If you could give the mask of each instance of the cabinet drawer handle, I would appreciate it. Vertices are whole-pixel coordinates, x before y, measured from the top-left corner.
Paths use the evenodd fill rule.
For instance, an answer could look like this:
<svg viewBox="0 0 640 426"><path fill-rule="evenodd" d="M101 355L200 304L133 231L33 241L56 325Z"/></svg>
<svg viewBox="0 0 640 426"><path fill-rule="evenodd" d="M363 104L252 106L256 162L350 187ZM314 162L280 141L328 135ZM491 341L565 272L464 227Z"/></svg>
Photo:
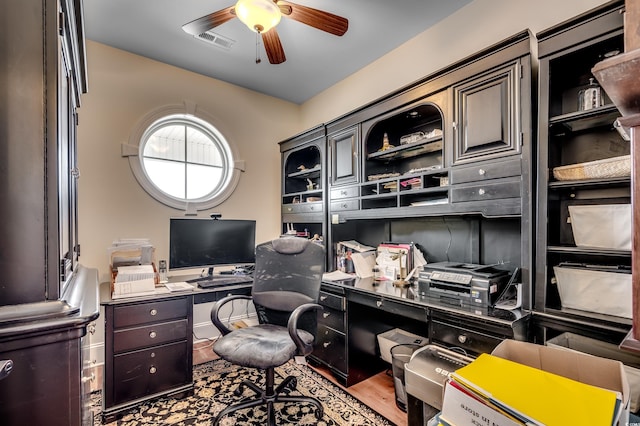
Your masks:
<svg viewBox="0 0 640 426"><path fill-rule="evenodd" d="M310 210L314 210L314 206L310 206Z"/></svg>
<svg viewBox="0 0 640 426"><path fill-rule="evenodd" d="M328 348L326 347L330 346L331 342L324 342L323 345L324 348Z"/></svg>
<svg viewBox="0 0 640 426"><path fill-rule="evenodd" d="M346 196L347 195L347 191L343 190L341 190L340 193L342 196Z"/></svg>
<svg viewBox="0 0 640 426"><path fill-rule="evenodd" d="M320 296L320 300L323 301L324 301L329 297L325 296Z"/></svg>
<svg viewBox="0 0 640 426"><path fill-rule="evenodd" d="M486 173L487 172L483 169L479 169L478 171L479 175L484 176Z"/></svg>
<svg viewBox="0 0 640 426"><path fill-rule="evenodd" d="M88 325L87 330L91 335L95 334L96 330L96 325L93 323L92 323Z"/></svg>
<svg viewBox="0 0 640 426"><path fill-rule="evenodd" d="M150 315L152 316L156 316L158 312L157 309L154 308L150 310Z"/></svg>
<svg viewBox="0 0 640 426"><path fill-rule="evenodd" d="M329 312L323 312L323 318L327 318L331 315L330 314Z"/></svg>
<svg viewBox="0 0 640 426"><path fill-rule="evenodd" d="M463 335L459 335L458 337L458 341L463 344L467 342L467 336Z"/></svg>
<svg viewBox="0 0 640 426"><path fill-rule="evenodd" d="M480 188L478 192L480 196L481 195L485 195L486 191L484 190L486 189Z"/></svg>
<svg viewBox="0 0 640 426"><path fill-rule="evenodd" d="M290 208L289 206L287 209L288 212L291 212L292 210L291 206Z"/></svg>
<svg viewBox="0 0 640 426"><path fill-rule="evenodd" d="M157 333L155 331L151 331L149 334L149 336L152 340L153 339L157 337Z"/></svg>
<svg viewBox="0 0 640 426"><path fill-rule="evenodd" d="M345 209L348 207L347 203L343 203L345 204L342 204L342 208Z"/></svg>
<svg viewBox="0 0 640 426"><path fill-rule="evenodd" d="M377 307L381 307L383 303L382 300L380 300L376 301L376 303Z"/></svg>
<svg viewBox="0 0 640 426"><path fill-rule="evenodd" d="M157 371L156 367L152 366L151 368L150 366L149 373L151 374L155 374Z"/></svg>

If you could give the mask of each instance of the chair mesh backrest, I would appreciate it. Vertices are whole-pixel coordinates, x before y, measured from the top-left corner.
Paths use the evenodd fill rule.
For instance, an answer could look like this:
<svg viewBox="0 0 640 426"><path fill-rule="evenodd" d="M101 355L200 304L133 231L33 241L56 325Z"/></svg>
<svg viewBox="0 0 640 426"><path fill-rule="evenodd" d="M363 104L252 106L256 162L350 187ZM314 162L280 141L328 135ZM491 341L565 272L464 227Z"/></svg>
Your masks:
<svg viewBox="0 0 640 426"><path fill-rule="evenodd" d="M256 248L256 256L252 294L260 322L285 326L291 311L302 304L318 301L325 260L325 254L324 247L305 239L296 237L286 237L259 244ZM305 325L300 327L315 335L315 312L311 312L304 321Z"/></svg>

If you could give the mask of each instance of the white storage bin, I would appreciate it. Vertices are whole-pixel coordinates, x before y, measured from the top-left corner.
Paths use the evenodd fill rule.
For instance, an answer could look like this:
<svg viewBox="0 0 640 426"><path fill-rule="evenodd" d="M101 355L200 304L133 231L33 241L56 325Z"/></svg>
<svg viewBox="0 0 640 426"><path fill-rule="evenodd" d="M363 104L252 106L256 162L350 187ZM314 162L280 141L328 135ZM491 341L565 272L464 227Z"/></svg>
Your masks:
<svg viewBox="0 0 640 426"><path fill-rule="evenodd" d="M394 345L404 344L415 344L421 346L427 345L428 340L427 338L413 334L398 328L396 328L377 335L377 337L381 358L387 362L392 364L391 349Z"/></svg>
<svg viewBox="0 0 640 426"><path fill-rule="evenodd" d="M575 242L577 247L590 247L606 249L631 250L631 204L612 204L610 205L572 205L568 207Z"/></svg>
<svg viewBox="0 0 640 426"><path fill-rule="evenodd" d="M554 271L562 306L568 308L627 318L632 319L632 282L631 273L603 271L591 268L584 268L555 266Z"/></svg>

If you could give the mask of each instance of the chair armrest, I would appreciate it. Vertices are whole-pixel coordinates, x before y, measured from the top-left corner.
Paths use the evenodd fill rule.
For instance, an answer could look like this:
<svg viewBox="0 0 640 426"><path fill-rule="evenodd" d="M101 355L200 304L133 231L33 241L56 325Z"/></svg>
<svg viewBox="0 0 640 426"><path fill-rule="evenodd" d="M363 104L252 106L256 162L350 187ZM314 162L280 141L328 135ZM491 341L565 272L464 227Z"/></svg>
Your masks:
<svg viewBox="0 0 640 426"><path fill-rule="evenodd" d="M226 304L235 300L252 300L251 296L245 295L231 295L223 298L214 303L210 314L211 320L214 325L220 332L223 335L229 334L232 331L219 319L219 312L222 307Z"/></svg>
<svg viewBox="0 0 640 426"><path fill-rule="evenodd" d="M306 344L298 335L298 328L297 326L299 318L306 312L313 309L318 310L323 310L323 307L321 305L314 303L308 303L299 306L294 310L289 318L288 323L288 331L292 339L296 345L300 354L305 356L311 353L313 349L313 345Z"/></svg>

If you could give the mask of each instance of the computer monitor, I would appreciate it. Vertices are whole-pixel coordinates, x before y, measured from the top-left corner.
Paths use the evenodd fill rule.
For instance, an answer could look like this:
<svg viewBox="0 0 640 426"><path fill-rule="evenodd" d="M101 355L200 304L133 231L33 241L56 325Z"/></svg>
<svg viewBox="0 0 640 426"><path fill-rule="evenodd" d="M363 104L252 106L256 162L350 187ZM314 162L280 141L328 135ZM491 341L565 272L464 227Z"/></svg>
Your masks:
<svg viewBox="0 0 640 426"><path fill-rule="evenodd" d="M215 266L232 265L241 266L255 263L255 240L256 222L252 220L229 220L202 218L170 218L169 248L169 269L175 269L208 268L208 274L212 275Z"/></svg>

